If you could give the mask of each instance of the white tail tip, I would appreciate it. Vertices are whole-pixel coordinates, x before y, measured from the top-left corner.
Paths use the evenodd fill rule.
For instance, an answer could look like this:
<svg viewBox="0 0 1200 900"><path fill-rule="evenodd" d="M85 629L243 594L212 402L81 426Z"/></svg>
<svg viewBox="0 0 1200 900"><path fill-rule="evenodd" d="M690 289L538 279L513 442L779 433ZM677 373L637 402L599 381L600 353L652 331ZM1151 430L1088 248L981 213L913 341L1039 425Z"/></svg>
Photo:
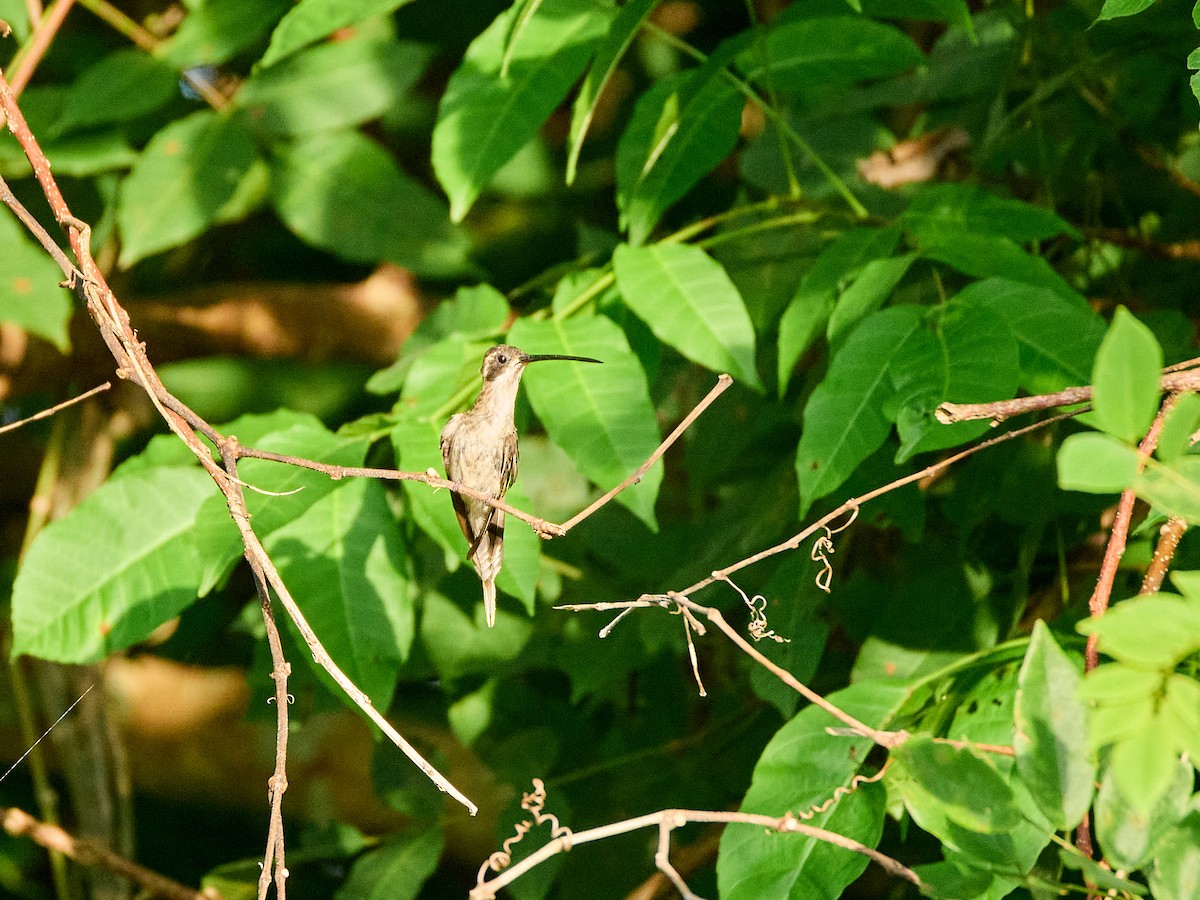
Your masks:
<svg viewBox="0 0 1200 900"><path fill-rule="evenodd" d="M494 627L496 612L496 590L494 581L490 579L482 581L483 589L483 595L486 621L489 628Z"/></svg>

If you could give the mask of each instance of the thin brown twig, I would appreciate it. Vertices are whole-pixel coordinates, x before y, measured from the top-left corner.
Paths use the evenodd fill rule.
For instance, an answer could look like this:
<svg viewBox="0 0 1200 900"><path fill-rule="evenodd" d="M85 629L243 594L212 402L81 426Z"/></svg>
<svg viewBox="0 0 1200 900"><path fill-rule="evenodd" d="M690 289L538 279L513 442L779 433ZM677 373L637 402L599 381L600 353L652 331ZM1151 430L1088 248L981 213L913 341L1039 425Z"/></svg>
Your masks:
<svg viewBox="0 0 1200 900"><path fill-rule="evenodd" d="M9 83L15 97L20 96L61 27L66 16L73 4L74 0L55 0L53 6L36 22L34 30L27 43L18 52L11 64L12 70Z"/></svg>
<svg viewBox="0 0 1200 900"><path fill-rule="evenodd" d="M51 416L62 410L88 399L111 388L111 382L106 382L81 394L25 418L0 427L0 434L15 430L25 425Z"/></svg>
<svg viewBox="0 0 1200 900"><path fill-rule="evenodd" d="M1161 588L1178 545L1188 527L1187 519L1180 517L1171 517L1161 528L1158 542L1142 583L1140 594L1157 593Z"/></svg>
<svg viewBox="0 0 1200 900"><path fill-rule="evenodd" d="M555 838L522 860L505 869L494 878L480 883L469 894L470 900L492 900L499 889L546 860L573 847L646 828L665 828L669 831L689 823L744 824L764 828L784 834L798 834L831 844L866 856L890 874L902 878L919 887L924 884L916 873L898 861L866 845L837 833L805 824L790 813L780 817L737 812L669 809Z"/></svg>
<svg viewBox="0 0 1200 900"><path fill-rule="evenodd" d="M997 423L1018 415L1052 408L1090 402L1092 398L1092 386L1078 386L1051 393L988 403L969 404L943 403L938 406L935 415L939 422L946 424L976 420L990 420ZM1160 385L1162 393L1176 393L1200 390L1200 372L1194 368L1200 360L1189 360L1164 370Z"/></svg>
<svg viewBox="0 0 1200 900"><path fill-rule="evenodd" d="M105 869L137 886L143 896L162 898L166 900L219 900L219 895L211 891L202 893L131 861L94 842L76 838L60 827L43 822L18 808L3 809L3 825L6 832L15 837L28 837L41 846L60 853L84 865Z"/></svg>

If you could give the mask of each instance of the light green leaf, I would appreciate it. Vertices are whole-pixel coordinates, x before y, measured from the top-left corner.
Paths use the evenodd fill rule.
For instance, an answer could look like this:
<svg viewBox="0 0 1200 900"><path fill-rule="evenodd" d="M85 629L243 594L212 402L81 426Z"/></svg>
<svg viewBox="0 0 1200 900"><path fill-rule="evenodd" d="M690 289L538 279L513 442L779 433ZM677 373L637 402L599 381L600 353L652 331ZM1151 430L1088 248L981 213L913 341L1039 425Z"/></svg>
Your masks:
<svg viewBox="0 0 1200 900"><path fill-rule="evenodd" d="M525 29L544 0L516 0L513 5L513 9L505 36L500 68L500 77L507 77L516 45Z"/></svg>
<svg viewBox="0 0 1200 900"><path fill-rule="evenodd" d="M389 837L379 846L367 852L355 860L345 881L336 892L334 900L416 900L424 884L437 868L443 849L443 835L440 827L434 827L417 835L403 833Z"/></svg>
<svg viewBox="0 0 1200 900"><path fill-rule="evenodd" d="M960 300L987 306L999 314L1008 324L1019 344L1022 373L1021 386L1031 393L1051 392L1064 387L1089 383L1095 355L1106 331L1104 321L1081 300L1073 301L1054 291L1000 278L990 278L971 284L957 295Z"/></svg>
<svg viewBox="0 0 1200 900"><path fill-rule="evenodd" d="M1166 417L1156 446L1155 455L1164 462L1170 463L1188 450L1191 437L1200 427L1200 395L1189 393L1179 396Z"/></svg>
<svg viewBox="0 0 1200 900"><path fill-rule="evenodd" d="M445 207L427 189L400 171L393 157L374 142L354 130L317 133L279 150L272 164L272 201L287 226L304 240L352 261L372 263L387 260L426 276L448 277L469 271L467 236L449 221Z"/></svg>
<svg viewBox="0 0 1200 900"><path fill-rule="evenodd" d="M846 231L824 249L804 276L780 321L778 373L780 395L786 390L796 363L824 328L840 290L870 261L890 256L898 242L900 234L898 229L855 228Z"/></svg>
<svg viewBox="0 0 1200 900"><path fill-rule="evenodd" d="M132 120L156 111L178 94L180 73L176 68L140 50L129 49L115 51L103 57L79 76L68 92L62 112L54 127L54 134L59 135L69 131Z"/></svg>
<svg viewBox="0 0 1200 900"><path fill-rule="evenodd" d="M1068 223L1050 211L1017 200L1007 199L976 186L961 182L932 184L921 189L900 220L920 240L943 240L947 230L972 234L1007 238L1019 244L1049 238L1061 234L1078 237L1078 232Z"/></svg>
<svg viewBox="0 0 1200 900"><path fill-rule="evenodd" d="M1096 797L1093 818L1095 832L1106 861L1116 869L1127 871L1136 871L1149 861L1156 842L1184 816L1193 780L1192 766L1185 761L1177 761L1174 767L1171 784L1151 810L1147 811L1128 803L1117 788L1114 772L1111 768L1106 771Z"/></svg>
<svg viewBox="0 0 1200 900"><path fill-rule="evenodd" d="M77 177L86 177L116 169L129 169L139 157L121 132L115 130L78 133L52 143L44 148L55 174Z"/></svg>
<svg viewBox="0 0 1200 900"><path fill-rule="evenodd" d="M566 184L574 184L579 156L599 100L618 65L659 0L630 0L621 7L600 44L573 106L572 119L567 141Z"/></svg>
<svg viewBox="0 0 1200 900"><path fill-rule="evenodd" d="M796 468L801 494L801 515L805 514L813 501L835 490L869 456L883 443L891 427L887 409L895 394L891 369L902 357L902 349L912 334L922 327L923 310L912 306L900 306L881 311L861 324L832 359L828 373L809 398L803 414L803 427L797 453Z"/></svg>
<svg viewBox="0 0 1200 900"><path fill-rule="evenodd" d="M1057 458L1058 481L1061 488L1096 493L1118 493L1131 486L1137 473L1138 456L1136 451L1107 435L1094 432L1082 432L1070 436L1064 441Z"/></svg>
<svg viewBox="0 0 1200 900"><path fill-rule="evenodd" d="M1169 594L1160 593L1140 596L1123 602L1111 608L1102 617L1083 619L1075 626L1080 633L1098 635L1100 651L1133 666L1164 671L1171 669L1187 656L1200 650L1200 604Z"/></svg>
<svg viewBox="0 0 1200 900"><path fill-rule="evenodd" d="M269 46L261 61L262 67L270 66L286 56L340 29L392 11L412 1L410 0L301 0L285 15L273 32Z"/></svg>
<svg viewBox="0 0 1200 900"><path fill-rule="evenodd" d="M534 136L577 79L609 24L608 10L583 0L545 0L525 27L515 48L506 77L500 74L505 38L515 9L502 13L470 46L462 62L451 77L441 101L433 134L432 154L435 174L449 197L452 219L460 221L492 177Z"/></svg>
<svg viewBox="0 0 1200 900"><path fill-rule="evenodd" d="M296 517L273 531L264 542L283 579L334 661L371 699L376 708L385 709L390 705L400 665L407 657L415 632L415 616L406 551L382 484L368 479L344 480ZM324 678L323 669L305 654L315 673Z"/></svg>
<svg viewBox="0 0 1200 900"><path fill-rule="evenodd" d="M608 318L593 316L554 320L519 319L510 331L508 339L527 353L581 355L601 359L604 365L554 362L529 366L523 376L529 400L552 440L566 452L580 472L605 491L624 480L658 448L660 436L645 374L621 330ZM619 494L617 498L653 530L656 526L654 507L663 474L662 464L657 464L647 472L640 483Z"/></svg>
<svg viewBox="0 0 1200 900"><path fill-rule="evenodd" d="M1200 521L1200 457L1189 455L1178 457L1169 464L1160 464L1149 461L1146 469L1139 473L1134 482L1133 486L1138 495L1150 502L1161 512L1171 516L1183 517L1194 523Z"/></svg>
<svg viewBox="0 0 1200 900"><path fill-rule="evenodd" d="M816 706L806 707L774 735L756 764L752 784L741 805L742 812L780 816L787 812L804 813L825 804L807 823L852 838L873 847L882 833L884 811L882 794L875 785L866 785L830 803L837 788L848 786L871 745L868 739L853 737L830 738L824 729L841 724ZM722 835L717 866L718 889L723 900L760 900L764 898L804 899L837 897L865 868L865 858L822 842L797 835L772 834L759 827L733 824ZM828 698L840 708L873 727L885 727L909 697L905 688L869 681L837 692Z"/></svg>
<svg viewBox="0 0 1200 900"><path fill-rule="evenodd" d="M1163 359L1162 350L1150 329L1135 318L1123 307L1119 307L1097 353L1092 374L1094 415L1100 427L1113 436L1130 443L1136 443L1151 425L1158 407Z"/></svg>
<svg viewBox="0 0 1200 900"><path fill-rule="evenodd" d="M288 0L258 0L249 3L244 0L208 0L202 6L191 9L171 38L159 49L159 55L179 67L221 64L256 42L262 34L269 30L292 5Z"/></svg>
<svg viewBox="0 0 1200 900"><path fill-rule="evenodd" d="M154 135L121 186L116 218L123 238L120 262L125 268L148 256L179 245L199 235L215 222L227 221L244 185L255 177L254 171L259 159L255 141L240 116L224 116L211 111L201 111L171 123Z"/></svg>
<svg viewBox="0 0 1200 900"><path fill-rule="evenodd" d="M178 614L196 599L201 566L194 528L202 503L216 492L211 478L196 466L156 467L109 480L88 496L64 518L45 527L31 545L16 576L12 598L13 656L27 654L63 663L92 663L148 637L155 629Z"/></svg>
<svg viewBox="0 0 1200 900"><path fill-rule="evenodd" d="M1113 746L1108 765L1118 790L1130 807L1142 815L1149 815L1170 788L1180 762L1180 751L1168 737L1161 717L1155 717Z"/></svg>
<svg viewBox="0 0 1200 900"><path fill-rule="evenodd" d="M1089 753L1085 710L1077 695L1082 678L1079 668L1059 647L1049 629L1039 620L1035 625L1033 635L1020 671L1014 709L1014 745L1017 769L1038 805L1059 831L1076 827L1091 802L1096 766Z"/></svg>
<svg viewBox="0 0 1200 900"><path fill-rule="evenodd" d="M4 260L0 278L0 321L14 324L51 341L62 350L70 348L67 327L72 311L71 295L59 286L64 276L62 270L25 233L23 228L12 215L2 215L0 219L0 259Z"/></svg>
<svg viewBox="0 0 1200 900"><path fill-rule="evenodd" d="M873 260L865 264L853 282L843 291L830 315L827 328L827 338L834 353L840 344L858 324L881 307L911 266L917 255L909 253L894 257Z"/></svg>
<svg viewBox="0 0 1200 900"><path fill-rule="evenodd" d="M857 16L830 16L787 22L770 30L762 50L752 46L738 56L738 66L749 80L766 79L768 64L770 81L781 91L801 91L818 84L884 78L921 65L925 58L915 44L900 31L892 26Z"/></svg>
<svg viewBox="0 0 1200 900"><path fill-rule="evenodd" d="M902 768L896 783L910 812L918 825L936 835L941 829L930 820L945 818L971 831L987 834L1001 833L1018 824L1019 815L1011 787L989 760L975 751L937 742L925 735L916 735L892 750L892 760Z"/></svg>
<svg viewBox="0 0 1200 900"><path fill-rule="evenodd" d="M1143 11L1152 5L1156 0L1105 0L1104 5L1097 17L1096 22L1127 16L1134 15Z"/></svg>
<svg viewBox="0 0 1200 900"><path fill-rule="evenodd" d="M250 120L277 134L294 135L355 125L376 118L395 103L420 76L429 59L430 51L421 45L400 42L390 37L378 38L369 36L320 45L295 55L278 65L255 71L234 97L236 105L245 111Z"/></svg>
<svg viewBox="0 0 1200 900"><path fill-rule="evenodd" d="M1150 889L1157 900L1191 900L1200 894L1200 813L1192 812L1175 828L1168 832L1156 846L1156 855L1149 876Z"/></svg>
<svg viewBox="0 0 1200 900"><path fill-rule="evenodd" d="M651 329L657 337L691 360L716 372L727 372L737 379L756 389L761 387L755 365L755 338L751 322L742 299L723 267L699 248L684 244L665 244L643 247L621 244L613 254L613 264L617 285L625 302Z"/></svg>
<svg viewBox="0 0 1200 900"><path fill-rule="evenodd" d="M1087 674L1080 690L1080 697L1089 707L1089 739L1091 747L1096 750L1123 739L1146 724L1153 715L1163 688L1163 672L1115 662L1102 664Z"/></svg>
<svg viewBox="0 0 1200 900"><path fill-rule="evenodd" d="M745 100L735 87L708 67L660 81L641 96L619 141L617 152L617 200L622 227L628 230L629 242L637 247L646 241L665 210L686 194L699 180L725 158L736 144Z"/></svg>

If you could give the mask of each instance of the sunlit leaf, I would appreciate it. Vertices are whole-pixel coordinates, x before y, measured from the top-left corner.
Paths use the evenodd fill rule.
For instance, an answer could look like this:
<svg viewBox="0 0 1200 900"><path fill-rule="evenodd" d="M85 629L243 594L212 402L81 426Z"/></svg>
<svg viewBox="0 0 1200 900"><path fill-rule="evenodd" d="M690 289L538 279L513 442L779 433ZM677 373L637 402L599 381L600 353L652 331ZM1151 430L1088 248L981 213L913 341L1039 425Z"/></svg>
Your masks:
<svg viewBox="0 0 1200 900"><path fill-rule="evenodd" d="M179 71L174 67L140 50L129 49L115 51L103 57L83 73L70 88L60 117L55 126L55 134L111 123L128 121L154 112L178 94Z"/></svg>
<svg viewBox="0 0 1200 900"><path fill-rule="evenodd" d="M1136 442L1145 432L1154 418L1161 392L1159 383L1163 361L1162 350L1149 328L1137 320L1123 307L1119 307L1109 329L1097 352L1092 376L1094 412L1097 424L1106 432L1126 442Z"/></svg>
<svg viewBox="0 0 1200 900"><path fill-rule="evenodd" d="M0 216L0 256L4 261L0 277L0 321L14 324L51 341L65 351L69 344L67 326L72 310L70 295L58 285L64 278L64 273L42 250L29 239L14 216Z"/></svg>
<svg viewBox="0 0 1200 900"><path fill-rule="evenodd" d="M1136 451L1106 435L1093 432L1082 432L1068 437L1059 450L1057 461L1059 486L1063 489L1085 491L1096 493L1117 493L1129 487L1137 474L1138 460Z"/></svg>
<svg viewBox="0 0 1200 900"><path fill-rule="evenodd" d="M394 10L412 1L410 0L301 0L285 15L273 32L270 44L260 63L264 66L269 66L299 49L342 28Z"/></svg>
<svg viewBox="0 0 1200 900"><path fill-rule="evenodd" d="M440 826L417 834L403 833L390 837L355 860L345 881L334 896L335 900L416 900L424 883L436 869L443 850L444 840Z"/></svg>
<svg viewBox="0 0 1200 900"><path fill-rule="evenodd" d="M253 44L274 25L292 5L288 0L261 0L251 3L240 0L210 0L191 9L177 30L158 52L177 66L216 65L222 63Z"/></svg>

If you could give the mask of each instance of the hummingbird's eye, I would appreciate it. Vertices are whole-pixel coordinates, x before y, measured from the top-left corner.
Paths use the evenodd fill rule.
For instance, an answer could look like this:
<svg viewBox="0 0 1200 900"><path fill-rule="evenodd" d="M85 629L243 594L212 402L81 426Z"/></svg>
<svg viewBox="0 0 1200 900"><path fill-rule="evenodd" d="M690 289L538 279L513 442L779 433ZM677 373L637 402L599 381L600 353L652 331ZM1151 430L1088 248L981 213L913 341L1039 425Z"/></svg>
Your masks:
<svg viewBox="0 0 1200 900"><path fill-rule="evenodd" d="M506 364L509 360L507 355L503 354L499 354L496 358L497 362L502 365Z"/></svg>

